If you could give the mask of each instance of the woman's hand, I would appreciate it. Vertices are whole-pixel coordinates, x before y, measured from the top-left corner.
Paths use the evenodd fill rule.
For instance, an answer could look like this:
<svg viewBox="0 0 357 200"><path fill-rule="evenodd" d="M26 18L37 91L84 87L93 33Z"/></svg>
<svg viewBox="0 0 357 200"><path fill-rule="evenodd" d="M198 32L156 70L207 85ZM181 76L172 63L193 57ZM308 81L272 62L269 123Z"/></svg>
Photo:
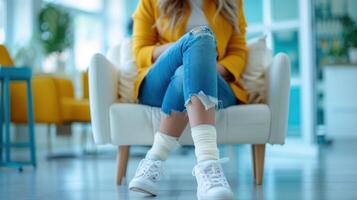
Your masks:
<svg viewBox="0 0 357 200"><path fill-rule="evenodd" d="M154 49L152 57L154 63L157 60L161 54L174 44L174 42L170 42L172 43L168 43L163 45L158 46Z"/></svg>
<svg viewBox="0 0 357 200"><path fill-rule="evenodd" d="M231 82L234 81L234 76L226 69L225 68L223 65L217 63L216 66L218 72L227 82Z"/></svg>

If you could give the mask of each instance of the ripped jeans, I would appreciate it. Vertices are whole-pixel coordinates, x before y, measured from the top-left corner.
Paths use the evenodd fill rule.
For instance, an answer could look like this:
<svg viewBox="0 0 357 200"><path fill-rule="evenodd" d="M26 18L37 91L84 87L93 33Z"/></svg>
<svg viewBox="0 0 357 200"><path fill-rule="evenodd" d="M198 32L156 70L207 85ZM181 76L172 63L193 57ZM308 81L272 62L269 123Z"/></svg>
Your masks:
<svg viewBox="0 0 357 200"><path fill-rule="evenodd" d="M186 105L189 103L192 96L197 96L204 105L206 110L213 107L220 108L225 108L238 103L237 99L228 84L217 71L216 66L216 60L217 56L216 47L216 41L213 33L208 26L199 26L182 36L179 40L163 53L159 57L149 70L141 85L139 93L139 103L156 107L161 107L161 112L165 115L169 116L173 112L182 112L186 111Z"/></svg>

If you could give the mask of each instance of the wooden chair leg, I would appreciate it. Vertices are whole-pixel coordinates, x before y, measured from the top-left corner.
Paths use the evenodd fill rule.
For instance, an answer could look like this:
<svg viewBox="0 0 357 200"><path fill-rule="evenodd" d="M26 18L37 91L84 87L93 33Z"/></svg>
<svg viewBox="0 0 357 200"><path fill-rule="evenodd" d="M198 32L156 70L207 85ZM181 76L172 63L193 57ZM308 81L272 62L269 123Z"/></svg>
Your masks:
<svg viewBox="0 0 357 200"><path fill-rule="evenodd" d="M256 167L255 156L255 150L254 145L251 145L252 160L253 176L255 182L256 176L256 168L255 165Z"/></svg>
<svg viewBox="0 0 357 200"><path fill-rule="evenodd" d="M120 146L118 147L117 160L117 168L116 183L117 185L121 185L123 177L126 175L127 166L128 162L129 152L129 146Z"/></svg>
<svg viewBox="0 0 357 200"><path fill-rule="evenodd" d="M265 150L265 144L256 144L252 145L252 153L253 167L253 171L255 182L257 185L261 185L263 180L264 168Z"/></svg>

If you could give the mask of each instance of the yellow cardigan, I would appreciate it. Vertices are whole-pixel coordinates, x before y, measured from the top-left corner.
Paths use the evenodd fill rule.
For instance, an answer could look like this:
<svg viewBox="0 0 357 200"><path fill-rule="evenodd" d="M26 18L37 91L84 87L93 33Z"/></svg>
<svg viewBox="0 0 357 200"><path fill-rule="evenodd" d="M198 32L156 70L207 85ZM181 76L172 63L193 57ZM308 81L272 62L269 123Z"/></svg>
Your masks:
<svg viewBox="0 0 357 200"><path fill-rule="evenodd" d="M218 63L224 66L227 70L233 74L235 80L229 83L236 97L242 102L247 103L247 93L239 83L241 73L243 72L246 62L247 52L245 32L246 34L246 26L247 26L242 6L242 0L237 0L239 17L238 22L239 32L235 31L232 25L221 15L214 17L217 8L213 0L204 0L203 11L207 19L209 25L214 33L217 41L218 57ZM136 10L133 15L134 24L133 33L133 53L138 69L138 76L135 82L135 96L137 99L140 86L149 69L153 65L152 56L155 46L176 41L185 34L185 30L191 11L189 6L186 7L187 11L183 21L176 26L175 30L171 31L167 30L160 32L158 30L154 25L159 16L159 10L157 0L141 0ZM166 18L162 22L163 28L169 22Z"/></svg>

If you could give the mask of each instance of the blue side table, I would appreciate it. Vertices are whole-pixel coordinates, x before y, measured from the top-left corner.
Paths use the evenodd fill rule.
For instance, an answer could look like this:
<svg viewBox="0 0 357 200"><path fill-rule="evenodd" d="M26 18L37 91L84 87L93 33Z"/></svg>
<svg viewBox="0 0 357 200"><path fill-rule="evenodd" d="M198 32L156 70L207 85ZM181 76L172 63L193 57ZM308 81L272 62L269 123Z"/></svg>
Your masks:
<svg viewBox="0 0 357 200"><path fill-rule="evenodd" d="M32 89L31 82L32 76L32 72L30 68L0 67L1 96L0 99L0 166L15 167L22 171L22 165L31 165L36 168L36 151L34 133L34 123L33 110ZM11 108L10 101L10 82L14 81L24 81L27 85L27 94L28 106L27 104L28 112L28 129L29 139L27 142L15 143L11 142L10 132L11 114L10 112ZM30 161L12 161L11 156L11 148L30 148ZM5 131L3 129L5 124ZM5 133L5 138L3 135Z"/></svg>

